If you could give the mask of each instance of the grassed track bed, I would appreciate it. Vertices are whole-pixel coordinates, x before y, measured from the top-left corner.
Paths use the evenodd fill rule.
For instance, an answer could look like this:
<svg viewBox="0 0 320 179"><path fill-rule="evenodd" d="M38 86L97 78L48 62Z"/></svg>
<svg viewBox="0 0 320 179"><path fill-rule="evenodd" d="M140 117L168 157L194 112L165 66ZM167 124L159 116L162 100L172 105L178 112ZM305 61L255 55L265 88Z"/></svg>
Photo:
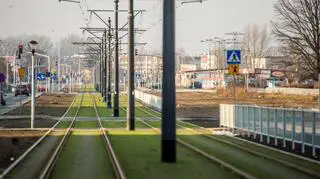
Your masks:
<svg viewBox="0 0 320 179"><path fill-rule="evenodd" d="M105 145L101 136L101 132L98 130L92 131L84 130L78 131L74 130L69 138L67 143L59 157L59 158L52 173L51 179L55 179L84 178L114 178L113 173L112 166L108 159L108 155L106 150Z"/></svg>
<svg viewBox="0 0 320 179"><path fill-rule="evenodd" d="M234 174L216 164L215 164L194 152L180 146L177 149L178 160L177 164L163 163L160 160L160 136L151 130L144 130L130 131L113 129L108 131L112 144L125 171L128 178L137 179L162 179L166 178L171 179L183 179L190 178L205 179L214 177L218 179L226 178L230 179L239 177Z"/></svg>

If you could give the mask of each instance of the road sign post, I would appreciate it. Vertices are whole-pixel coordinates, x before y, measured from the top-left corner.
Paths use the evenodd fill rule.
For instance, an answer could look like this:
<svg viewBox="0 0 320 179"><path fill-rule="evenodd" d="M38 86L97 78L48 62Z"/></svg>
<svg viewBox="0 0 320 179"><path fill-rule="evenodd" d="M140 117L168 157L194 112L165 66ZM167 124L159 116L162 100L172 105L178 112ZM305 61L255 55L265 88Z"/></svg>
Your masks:
<svg viewBox="0 0 320 179"><path fill-rule="evenodd" d="M235 75L237 75L239 74L239 70L241 62L241 51L239 50L227 50L227 57L228 71L230 75L233 75L233 91L234 105L236 101L236 80Z"/></svg>
<svg viewBox="0 0 320 179"><path fill-rule="evenodd" d="M25 68L19 68L18 70L19 76L19 80L20 78L19 83L19 96L20 106L19 111L20 109L20 115L22 115L22 109L21 94L21 82L24 77L25 72Z"/></svg>
<svg viewBox="0 0 320 179"><path fill-rule="evenodd" d="M0 73L0 94L1 92L0 97L0 101L2 105L6 105L4 104L6 103L3 97L3 93L2 84L5 80L6 78L4 74L2 73Z"/></svg>

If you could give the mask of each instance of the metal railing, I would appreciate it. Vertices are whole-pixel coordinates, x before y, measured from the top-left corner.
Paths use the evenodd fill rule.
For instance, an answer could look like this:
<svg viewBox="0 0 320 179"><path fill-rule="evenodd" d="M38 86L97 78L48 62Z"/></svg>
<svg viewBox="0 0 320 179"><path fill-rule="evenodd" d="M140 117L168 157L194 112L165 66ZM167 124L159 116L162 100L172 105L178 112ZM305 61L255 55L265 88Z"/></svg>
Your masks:
<svg viewBox="0 0 320 179"><path fill-rule="evenodd" d="M291 142L292 151L296 149L296 144L301 144L301 152L305 153L306 146L311 147L313 156L316 156L316 150L320 148L320 115L318 111L315 111L303 109L299 109L277 108L256 106L244 105L220 104L220 126L231 128L234 131L240 132L243 135L253 136L255 140L259 134L260 142L267 142L269 145L272 137L275 146L278 146L278 142L281 141L283 147L290 147L286 146L288 141Z"/></svg>

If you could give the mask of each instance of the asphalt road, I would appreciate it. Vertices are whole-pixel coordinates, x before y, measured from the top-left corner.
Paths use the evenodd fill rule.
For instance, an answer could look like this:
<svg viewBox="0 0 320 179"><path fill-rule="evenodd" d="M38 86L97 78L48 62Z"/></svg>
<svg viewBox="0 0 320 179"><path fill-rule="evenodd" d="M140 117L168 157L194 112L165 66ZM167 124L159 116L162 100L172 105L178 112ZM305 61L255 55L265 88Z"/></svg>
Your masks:
<svg viewBox="0 0 320 179"><path fill-rule="evenodd" d="M3 114L12 110L20 106L20 96L18 95L19 96L14 96L14 93L6 93L4 97L5 101L6 101L6 105L4 106L1 105L0 108L0 115L4 115ZM26 100L30 100L30 96L28 97L25 95L21 95L21 99L22 103Z"/></svg>

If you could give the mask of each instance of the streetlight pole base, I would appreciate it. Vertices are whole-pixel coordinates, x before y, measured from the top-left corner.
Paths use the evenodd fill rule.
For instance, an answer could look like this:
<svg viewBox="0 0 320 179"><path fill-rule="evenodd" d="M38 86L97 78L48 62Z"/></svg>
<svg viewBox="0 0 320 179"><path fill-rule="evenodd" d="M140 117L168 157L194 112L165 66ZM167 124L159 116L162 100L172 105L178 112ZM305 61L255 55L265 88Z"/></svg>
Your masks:
<svg viewBox="0 0 320 179"><path fill-rule="evenodd" d="M136 130L135 129L135 121L134 123L135 119L133 118L127 118L127 130L132 131Z"/></svg>
<svg viewBox="0 0 320 179"><path fill-rule="evenodd" d="M172 152L175 151L176 151L176 141L174 140L164 140L160 141L162 142L162 154L161 156L162 162L171 163L175 163L176 161L176 152Z"/></svg>
<svg viewBox="0 0 320 179"><path fill-rule="evenodd" d="M114 112L113 110L114 113L113 116L115 117L119 117L119 109L114 108Z"/></svg>
<svg viewBox="0 0 320 179"><path fill-rule="evenodd" d="M108 93L107 101L107 105L110 110L112 108L111 99L111 95L112 94Z"/></svg>

